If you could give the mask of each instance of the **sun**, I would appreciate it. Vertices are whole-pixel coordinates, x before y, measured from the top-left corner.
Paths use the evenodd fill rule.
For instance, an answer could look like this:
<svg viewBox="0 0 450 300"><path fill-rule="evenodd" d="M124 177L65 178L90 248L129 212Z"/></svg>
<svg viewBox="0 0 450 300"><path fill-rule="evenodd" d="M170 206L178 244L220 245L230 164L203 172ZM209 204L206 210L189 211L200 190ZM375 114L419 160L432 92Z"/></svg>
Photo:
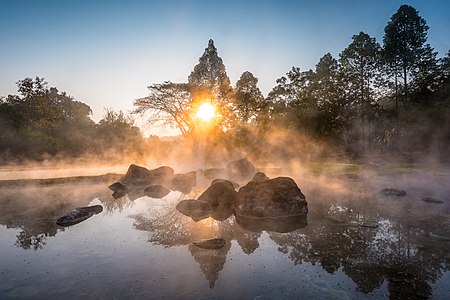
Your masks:
<svg viewBox="0 0 450 300"><path fill-rule="evenodd" d="M204 102L198 107L197 116L200 119L206 122L208 122L214 118L215 116L215 107L209 102Z"/></svg>

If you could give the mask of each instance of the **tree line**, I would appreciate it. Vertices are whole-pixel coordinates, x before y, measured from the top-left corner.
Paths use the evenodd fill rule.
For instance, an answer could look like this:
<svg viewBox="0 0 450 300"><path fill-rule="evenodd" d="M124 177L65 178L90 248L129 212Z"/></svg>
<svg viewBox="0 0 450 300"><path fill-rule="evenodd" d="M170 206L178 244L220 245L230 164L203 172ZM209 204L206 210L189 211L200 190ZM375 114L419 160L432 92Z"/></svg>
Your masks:
<svg viewBox="0 0 450 300"><path fill-rule="evenodd" d="M441 60L427 41L428 26L415 8L408 5L402 5L392 16L385 27L382 45L366 33L360 32L352 37L352 42L335 58L329 52L321 57L314 70L302 70L298 67L294 67L282 77L276 80L276 84L265 98L257 86L258 79L249 71L244 72L233 88L227 75L224 64L211 40L188 78L188 83L166 82L149 86L149 95L134 102L137 113L146 113L150 122L167 124L178 128L183 135L188 136L196 132L195 114L191 112L201 99L212 99L218 109L217 128L229 138L248 146L250 141L259 139L265 130L276 128L298 132L320 141L326 141L354 154L358 154L368 151L436 151L441 154L447 153L450 140L449 110L450 104L449 93L450 51Z"/></svg>
<svg viewBox="0 0 450 300"><path fill-rule="evenodd" d="M364 31L354 35L350 44L335 58L329 53L323 55L313 69L305 70L295 66L282 77L276 80L276 84L266 97L259 91L257 78L250 71L244 71L233 87L213 41L209 41L207 48L184 83L165 82L149 85L149 96L134 100L134 114L144 116L153 126L170 126L178 129L186 140L199 138L200 124L196 118L196 108L207 99L216 107L216 115L207 137L208 142L221 148L238 149L263 156L273 152L286 153L286 142L297 151L308 151L307 146L296 148L299 144L312 140L330 145L356 155L368 152L427 152L445 159L450 149L450 51L441 59L427 41L428 26L415 8L403 4L392 16L385 27L382 45ZM144 138L142 133L134 124L134 118L108 108L99 124L91 121L91 108L53 87L49 87L42 77L21 79L17 84L19 94L0 98L0 158L5 162L15 158L34 159L59 156L79 157L87 154L117 159L154 155L165 156L163 149L174 146L166 144L157 137ZM275 136L277 143L264 143Z"/></svg>

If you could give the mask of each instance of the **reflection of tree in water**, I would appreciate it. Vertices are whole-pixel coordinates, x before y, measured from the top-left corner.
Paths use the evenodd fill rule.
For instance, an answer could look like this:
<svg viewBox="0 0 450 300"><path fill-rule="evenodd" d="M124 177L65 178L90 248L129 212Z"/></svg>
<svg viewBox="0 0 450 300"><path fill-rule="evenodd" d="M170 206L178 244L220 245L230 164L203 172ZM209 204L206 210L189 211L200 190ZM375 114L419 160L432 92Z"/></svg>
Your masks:
<svg viewBox="0 0 450 300"><path fill-rule="evenodd" d="M336 223L335 220L325 219L319 215L312 215L310 219L314 219L314 224L311 224L301 231L284 234L270 233L270 238L280 246L279 251L287 255L296 264L307 262L314 264L318 263L328 272L333 274L340 268L354 281L360 291L367 294L380 287L384 280L388 280L388 287L391 299L429 298L433 292L429 284L434 282L441 276L443 271L449 270L449 265L445 258L445 253L449 252L448 244L439 245L430 241L423 229L382 218L378 219L379 228L368 228L349 223Z"/></svg>
<svg viewBox="0 0 450 300"><path fill-rule="evenodd" d="M183 197L166 201L162 204L161 200L148 198L149 204L149 212L145 214L132 215L135 221L134 225L136 229L150 232L149 242L166 247L181 246L189 245L188 249L191 254L199 265L200 269L204 274L206 279L209 283L211 288L213 288L226 261L227 255L231 247L231 240L237 240L242 249L246 253L251 253L259 247L258 238L261 234L249 232L243 229L236 223L232 217L224 221L220 222L210 218L195 222L190 218L176 211L175 206ZM200 248L191 244L194 242L213 238L220 237L225 239L226 243L223 248L213 250Z"/></svg>
<svg viewBox="0 0 450 300"><path fill-rule="evenodd" d="M8 228L16 228L21 230L17 235L17 239L15 245L24 249L31 249L38 250L43 248L46 244L46 239L55 235L60 231L64 231L64 228L56 225L56 220L64 214L73 209L80 206L85 206L96 197L103 188L103 185L94 185L83 183L76 183L72 184L36 185L26 185L3 187L0 191L0 224L4 225Z"/></svg>

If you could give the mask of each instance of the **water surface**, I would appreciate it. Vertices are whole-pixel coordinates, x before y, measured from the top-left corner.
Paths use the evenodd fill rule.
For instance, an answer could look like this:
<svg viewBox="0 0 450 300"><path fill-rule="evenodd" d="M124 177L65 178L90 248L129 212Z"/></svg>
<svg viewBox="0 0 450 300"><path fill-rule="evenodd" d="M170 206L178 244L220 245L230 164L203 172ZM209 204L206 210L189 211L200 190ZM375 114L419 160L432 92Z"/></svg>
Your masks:
<svg viewBox="0 0 450 300"><path fill-rule="evenodd" d="M223 299L370 299L423 298L446 299L450 298L450 211L448 175L426 173L404 176L352 178L319 178L298 175L295 179L307 198L309 210L306 226L302 225L272 228L261 228L256 224L239 224L233 215L222 221L209 218L196 222L176 211L175 206L180 200L197 196L202 190L195 190L191 196L173 192L161 199L153 199L137 194L113 200L105 182L92 184L84 182L70 184L5 186L0 189L0 299L118 299L133 298L202 299L206 298ZM60 227L54 222L74 207L101 204L104 208L103 212L71 227ZM220 236L226 240L225 246L218 250L207 250L192 246L192 242ZM405 198L385 197L378 193L381 188L392 186L403 188L409 192ZM421 196L432 196L446 200L443 204L429 203L420 200Z"/></svg>

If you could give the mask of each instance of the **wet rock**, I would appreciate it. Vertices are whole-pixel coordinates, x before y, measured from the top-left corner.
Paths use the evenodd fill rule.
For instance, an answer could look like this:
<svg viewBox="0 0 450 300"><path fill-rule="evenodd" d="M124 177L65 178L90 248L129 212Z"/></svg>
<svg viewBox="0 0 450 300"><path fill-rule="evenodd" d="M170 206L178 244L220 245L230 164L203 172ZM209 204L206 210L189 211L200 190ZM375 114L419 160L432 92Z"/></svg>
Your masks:
<svg viewBox="0 0 450 300"><path fill-rule="evenodd" d="M239 184L233 181L219 178L215 179L211 182L211 186L212 185L216 183L223 182L228 182L232 184L234 188L234 189L238 189L240 186Z"/></svg>
<svg viewBox="0 0 450 300"><path fill-rule="evenodd" d="M426 202L431 203L441 204L445 203L445 201L435 198L430 197L426 196L428 197L422 197L421 200Z"/></svg>
<svg viewBox="0 0 450 300"><path fill-rule="evenodd" d="M215 182L217 183L213 184L198 197L198 200L204 201L209 203L214 208L220 205L232 205L236 199L237 193L234 188L233 184L231 182L224 180L226 181Z"/></svg>
<svg viewBox="0 0 450 300"><path fill-rule="evenodd" d="M246 159L242 159L234 161L228 163L226 167L227 174L228 178L238 181L247 181L251 179L254 175L256 171L255 167L251 162Z"/></svg>
<svg viewBox="0 0 450 300"><path fill-rule="evenodd" d="M386 188L381 190L381 194L383 194L385 196L393 196L402 197L406 196L406 191L398 189L390 188Z"/></svg>
<svg viewBox="0 0 450 300"><path fill-rule="evenodd" d="M170 190L161 185L153 185L148 187L144 190L144 194L149 197L152 198L161 198L165 196L170 193Z"/></svg>
<svg viewBox="0 0 450 300"><path fill-rule="evenodd" d="M267 177L265 173L261 172L257 172L253 177L251 181L254 182L260 183L270 179L271 178Z"/></svg>
<svg viewBox="0 0 450 300"><path fill-rule="evenodd" d="M184 194L189 194L194 186L196 186L197 173L196 171L192 171L185 174L175 174L171 179L169 184L169 188L174 191L178 191L183 193Z"/></svg>
<svg viewBox="0 0 450 300"><path fill-rule="evenodd" d="M179 203L176 207L176 210L181 213L187 216L192 218L194 221L198 221L205 218L209 217L213 211L211 204L207 202L199 200L189 199L188 200L184 200Z"/></svg>
<svg viewBox="0 0 450 300"><path fill-rule="evenodd" d="M123 184L120 182L116 182L107 187L114 192L123 190L127 190L127 187Z"/></svg>
<svg viewBox="0 0 450 300"><path fill-rule="evenodd" d="M141 185L146 184L163 184L167 182L174 174L174 170L167 166L163 166L152 170L132 164L129 168L125 176L121 181L125 184Z"/></svg>
<svg viewBox="0 0 450 300"><path fill-rule="evenodd" d="M193 246L194 245L200 248L207 249L218 249L222 248L225 244L225 240L222 238L215 238L213 239L205 240L197 242L193 242Z"/></svg>
<svg viewBox="0 0 450 300"><path fill-rule="evenodd" d="M250 182L245 186L240 188L234 207L237 215L254 218L271 218L306 215L308 211L307 204L305 197L293 179L286 177L278 177L260 183L254 182Z"/></svg>
<svg viewBox="0 0 450 300"><path fill-rule="evenodd" d="M71 226L79 223L89 218L95 214L97 214L103 211L103 207L100 205L95 205L93 206L76 208L76 209L68 213L56 221L56 224L62 226Z"/></svg>
<svg viewBox="0 0 450 300"><path fill-rule="evenodd" d="M118 190L113 192L112 196L114 199L118 199L123 197L128 194L128 189L121 189L123 190Z"/></svg>

